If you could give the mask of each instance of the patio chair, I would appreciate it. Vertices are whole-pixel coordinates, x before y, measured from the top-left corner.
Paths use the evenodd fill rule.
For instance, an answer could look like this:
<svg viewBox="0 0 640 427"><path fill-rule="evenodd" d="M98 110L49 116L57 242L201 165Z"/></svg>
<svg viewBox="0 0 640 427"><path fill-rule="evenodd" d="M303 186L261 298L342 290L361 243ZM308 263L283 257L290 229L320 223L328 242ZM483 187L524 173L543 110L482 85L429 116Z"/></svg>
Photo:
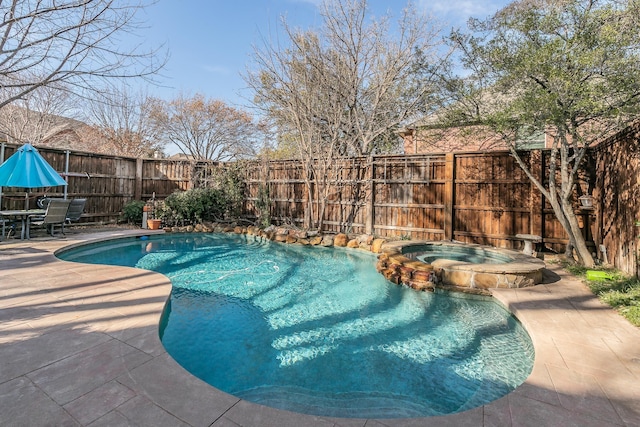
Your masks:
<svg viewBox="0 0 640 427"><path fill-rule="evenodd" d="M32 225L37 226L44 226L52 237L54 236L55 226L60 225L62 234L64 234L64 224L66 220L69 207L71 201L62 199L51 199L46 209L46 212L44 216L35 220L30 219L27 226L28 228Z"/></svg>
<svg viewBox="0 0 640 427"><path fill-rule="evenodd" d="M9 238L16 230L16 223L14 220L6 219L0 219L0 223L2 227L2 233L0 236L0 241L2 241Z"/></svg>
<svg viewBox="0 0 640 427"><path fill-rule="evenodd" d="M62 232L64 235L64 225L79 221L84 211L84 207L87 199L82 198L80 199L72 199L69 206L66 216L65 222L62 227Z"/></svg>

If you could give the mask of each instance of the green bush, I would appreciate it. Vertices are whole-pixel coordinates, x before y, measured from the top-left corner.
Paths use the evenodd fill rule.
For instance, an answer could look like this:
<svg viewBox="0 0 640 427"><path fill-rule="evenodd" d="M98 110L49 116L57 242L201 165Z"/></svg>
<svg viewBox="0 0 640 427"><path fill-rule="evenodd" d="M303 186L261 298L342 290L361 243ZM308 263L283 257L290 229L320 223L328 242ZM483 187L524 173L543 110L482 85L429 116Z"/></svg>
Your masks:
<svg viewBox="0 0 640 427"><path fill-rule="evenodd" d="M206 180L208 187L176 192L170 195L162 202L156 203L156 217L162 218L166 225L183 225L201 223L205 221L219 221L236 219L241 215L245 194L245 186L242 165L227 165L223 168L217 168L211 171L211 176Z"/></svg>
<svg viewBox="0 0 640 427"><path fill-rule="evenodd" d="M120 219L123 222L131 223L136 224L141 224L143 216L143 208L145 203L139 200L133 200L126 203L123 207Z"/></svg>
<svg viewBox="0 0 640 427"><path fill-rule="evenodd" d="M222 168L217 169L213 174L212 179L212 187L221 191L223 195L226 217L233 218L238 218L241 214L245 196L244 165L241 161L236 163L229 164Z"/></svg>
<svg viewBox="0 0 640 427"><path fill-rule="evenodd" d="M225 217L226 209L226 202L224 193L220 190L209 188L203 188L173 193L165 199L161 207L159 208L160 216L167 224L174 225L180 225L196 223L207 221L221 220Z"/></svg>

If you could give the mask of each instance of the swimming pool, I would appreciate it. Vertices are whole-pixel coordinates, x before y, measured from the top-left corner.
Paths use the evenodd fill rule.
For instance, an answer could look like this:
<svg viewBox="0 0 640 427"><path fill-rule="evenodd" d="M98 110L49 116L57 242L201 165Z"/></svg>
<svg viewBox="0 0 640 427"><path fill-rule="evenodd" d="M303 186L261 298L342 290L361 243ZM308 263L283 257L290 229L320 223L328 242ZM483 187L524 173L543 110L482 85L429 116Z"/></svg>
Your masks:
<svg viewBox="0 0 640 427"><path fill-rule="evenodd" d="M248 236L193 234L112 241L70 250L59 255L63 260L133 266L161 272L171 278L173 289L160 326L161 339L169 354L188 370L214 386L244 399L274 407L312 414L345 417L397 418L448 414L479 406L510 392L529 375L533 360L531 341L516 320L498 305L488 300L454 298L444 295L418 292L391 284L375 272L373 255L349 250L281 245Z"/></svg>

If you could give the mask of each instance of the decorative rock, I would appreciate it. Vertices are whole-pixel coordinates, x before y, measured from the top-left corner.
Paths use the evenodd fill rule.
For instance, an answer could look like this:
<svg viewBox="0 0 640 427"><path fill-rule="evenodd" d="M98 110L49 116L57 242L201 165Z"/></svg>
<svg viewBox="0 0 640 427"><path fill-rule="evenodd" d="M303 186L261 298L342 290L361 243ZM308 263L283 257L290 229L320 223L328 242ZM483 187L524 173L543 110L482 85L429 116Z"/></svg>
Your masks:
<svg viewBox="0 0 640 427"><path fill-rule="evenodd" d="M412 278L412 274L414 270L412 268L404 266L400 266L402 267L399 267L400 276L402 280L403 283L408 283L410 282Z"/></svg>
<svg viewBox="0 0 640 427"><path fill-rule="evenodd" d="M296 243L298 239L293 235L287 235L285 241L286 243L291 244Z"/></svg>
<svg viewBox="0 0 640 427"><path fill-rule="evenodd" d="M408 285L412 288L416 290L423 291L427 291L434 292L435 288L433 284L434 283L429 282L415 281L410 281Z"/></svg>
<svg viewBox="0 0 640 427"><path fill-rule="evenodd" d="M277 242L286 242L288 237L290 237L287 235L277 234L273 237L272 241L273 240Z"/></svg>
<svg viewBox="0 0 640 427"><path fill-rule="evenodd" d="M364 243L360 243L358 247L363 250L370 251L371 251L371 245L367 244L363 242Z"/></svg>
<svg viewBox="0 0 640 427"><path fill-rule="evenodd" d="M447 283L453 285L453 286L466 287L470 288L472 283L472 274L467 271L463 271L449 270L443 269L442 274L443 280Z"/></svg>
<svg viewBox="0 0 640 427"><path fill-rule="evenodd" d="M320 236L315 236L310 240L310 244L314 246L319 245L322 243L323 238Z"/></svg>
<svg viewBox="0 0 640 427"><path fill-rule="evenodd" d="M334 241L334 246L341 247L346 247L349 241L349 237L345 234L344 233L340 233L335 236Z"/></svg>
<svg viewBox="0 0 640 427"><path fill-rule="evenodd" d="M235 228L234 226L233 232L236 234L242 234L243 230L242 227L236 226Z"/></svg>
<svg viewBox="0 0 640 427"><path fill-rule="evenodd" d="M499 280L498 276L493 274L487 273L475 273L472 279L472 288L480 288L485 289L494 288L498 287Z"/></svg>
<svg viewBox="0 0 640 427"><path fill-rule="evenodd" d="M412 278L414 281L423 282L430 282L430 281L432 274L431 272L423 271L419 270L415 269L417 270L413 270Z"/></svg>
<svg viewBox="0 0 640 427"><path fill-rule="evenodd" d="M359 246L359 245L356 239L352 239L354 240L350 240L347 244L347 247L350 248L358 248Z"/></svg>
<svg viewBox="0 0 640 427"><path fill-rule="evenodd" d="M379 239L374 239L371 246L371 251L374 253L380 253L381 248L382 244L386 242L386 240L381 238L377 238Z"/></svg>
<svg viewBox="0 0 640 427"><path fill-rule="evenodd" d="M297 242L298 244L305 245L305 246L310 245L310 241L309 240L304 238L301 238L297 240Z"/></svg>
<svg viewBox="0 0 640 427"><path fill-rule="evenodd" d="M398 273L392 272L394 273L389 274L388 278L386 279L398 285L402 283L401 282L400 277Z"/></svg>
<svg viewBox="0 0 640 427"><path fill-rule="evenodd" d="M334 242L334 237L330 235L326 235L322 237L322 240L320 244L322 246L328 247L333 246Z"/></svg>
<svg viewBox="0 0 640 427"><path fill-rule="evenodd" d="M396 263L403 264L412 262L412 260L401 254L392 254L388 256L389 261L393 263Z"/></svg>
<svg viewBox="0 0 640 427"><path fill-rule="evenodd" d="M358 242L361 248L363 244L369 246L371 246L373 242L374 238L374 236L370 235L361 235L357 237Z"/></svg>

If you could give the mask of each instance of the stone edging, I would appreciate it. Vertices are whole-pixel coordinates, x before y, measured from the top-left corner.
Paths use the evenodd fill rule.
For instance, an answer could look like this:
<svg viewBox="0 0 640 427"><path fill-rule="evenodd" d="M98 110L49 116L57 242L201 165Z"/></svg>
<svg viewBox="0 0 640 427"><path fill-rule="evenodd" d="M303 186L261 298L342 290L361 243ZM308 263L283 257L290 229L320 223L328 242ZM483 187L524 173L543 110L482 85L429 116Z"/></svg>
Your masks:
<svg viewBox="0 0 640 427"><path fill-rule="evenodd" d="M474 294L490 295L489 288L517 288L534 285L542 281L542 270L546 267L543 261L516 251L471 244L437 241L393 241L368 235L326 234L280 226L270 226L264 229L253 226L244 227L233 224L206 223L193 226L163 228L167 232L221 232L259 236L275 242L315 246L356 248L378 254L377 270L388 280L399 285L405 285L420 291L435 291L436 288ZM429 264L405 256L413 248L426 245L433 246L450 246L472 248L477 251L490 252L509 258L511 262L496 264L473 264L468 262L439 259Z"/></svg>
<svg viewBox="0 0 640 427"><path fill-rule="evenodd" d="M274 226L270 226L264 229L253 226L242 227L242 226L214 223L198 224L194 226L176 227L168 227L163 230L167 232L221 232L252 235L259 236L276 242L315 246L356 248L376 253L380 253L380 247L388 240L381 238L376 238L370 235L348 235L343 233L333 234L325 234L315 231L306 231L282 226L278 227Z"/></svg>
<svg viewBox="0 0 640 427"><path fill-rule="evenodd" d="M395 283L404 284L418 290L428 290L432 291L438 288L476 294L490 295L489 288L517 288L539 284L542 280L542 271L545 267L545 263L541 260L512 250L493 248L479 245L437 241L400 241L386 243L382 246L377 269L389 280ZM413 252L411 249L425 246L456 247L470 248L476 251L494 253L503 257L509 257L510 262L495 264L475 264L467 262L442 259L435 260L431 265L409 258L405 254Z"/></svg>

